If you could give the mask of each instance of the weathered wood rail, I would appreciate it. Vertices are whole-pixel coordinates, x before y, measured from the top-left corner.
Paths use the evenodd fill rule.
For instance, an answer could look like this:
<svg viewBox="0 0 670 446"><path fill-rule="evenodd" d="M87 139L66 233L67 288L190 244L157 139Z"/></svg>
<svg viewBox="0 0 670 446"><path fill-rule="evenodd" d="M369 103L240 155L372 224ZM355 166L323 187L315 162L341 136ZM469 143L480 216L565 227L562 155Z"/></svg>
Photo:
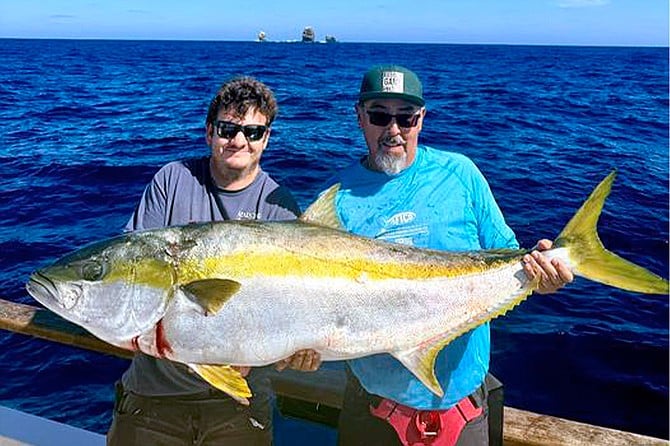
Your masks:
<svg viewBox="0 0 670 446"><path fill-rule="evenodd" d="M556 445L575 446L614 445L629 446L640 445L651 446L669 445L669 441L582 423L512 408L504 407L503 442L505 446L539 446ZM14 332L37 337L52 341L127 358L132 357L132 352L115 347L96 338L83 329L61 318L50 311L29 305L15 303L0 299L0 328ZM278 397L286 404L313 405L304 418L332 424L340 409L345 381L344 373L339 371L323 369L313 373L302 373L289 370L273 375L273 387Z"/></svg>

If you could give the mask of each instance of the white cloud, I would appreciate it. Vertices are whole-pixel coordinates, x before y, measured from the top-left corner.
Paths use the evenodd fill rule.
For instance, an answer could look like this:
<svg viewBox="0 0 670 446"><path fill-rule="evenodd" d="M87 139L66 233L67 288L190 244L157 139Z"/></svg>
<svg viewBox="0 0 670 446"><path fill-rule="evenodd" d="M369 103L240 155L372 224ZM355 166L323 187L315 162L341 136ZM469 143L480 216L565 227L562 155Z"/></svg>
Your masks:
<svg viewBox="0 0 670 446"><path fill-rule="evenodd" d="M558 5L562 8L577 8L588 7L603 6L609 4L611 0L561 0Z"/></svg>

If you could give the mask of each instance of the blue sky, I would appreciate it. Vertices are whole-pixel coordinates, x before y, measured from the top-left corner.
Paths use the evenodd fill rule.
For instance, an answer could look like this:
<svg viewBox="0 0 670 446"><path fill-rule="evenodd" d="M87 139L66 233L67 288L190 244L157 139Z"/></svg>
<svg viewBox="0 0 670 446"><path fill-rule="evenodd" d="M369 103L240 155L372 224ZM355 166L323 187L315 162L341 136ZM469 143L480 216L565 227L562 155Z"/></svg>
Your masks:
<svg viewBox="0 0 670 446"><path fill-rule="evenodd" d="M264 30L270 40L298 39L304 26L313 25L319 41L327 34L335 35L341 41L386 42L478 43L597 45L668 46L669 0L348 0L272 0L263 2L247 0L21 0L0 0L0 37L213 40L253 40L260 30Z"/></svg>

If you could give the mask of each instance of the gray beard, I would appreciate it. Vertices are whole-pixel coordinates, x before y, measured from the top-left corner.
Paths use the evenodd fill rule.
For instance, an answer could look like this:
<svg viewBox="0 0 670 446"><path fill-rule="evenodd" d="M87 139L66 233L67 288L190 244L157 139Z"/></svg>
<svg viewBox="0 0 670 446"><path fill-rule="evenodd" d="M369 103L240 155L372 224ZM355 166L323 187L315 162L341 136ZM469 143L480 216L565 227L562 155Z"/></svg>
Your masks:
<svg viewBox="0 0 670 446"><path fill-rule="evenodd" d="M378 150L375 154L373 160L376 169L388 175L395 175L399 173L407 167L406 163L408 154L404 153L400 156L396 156L388 153L382 150Z"/></svg>

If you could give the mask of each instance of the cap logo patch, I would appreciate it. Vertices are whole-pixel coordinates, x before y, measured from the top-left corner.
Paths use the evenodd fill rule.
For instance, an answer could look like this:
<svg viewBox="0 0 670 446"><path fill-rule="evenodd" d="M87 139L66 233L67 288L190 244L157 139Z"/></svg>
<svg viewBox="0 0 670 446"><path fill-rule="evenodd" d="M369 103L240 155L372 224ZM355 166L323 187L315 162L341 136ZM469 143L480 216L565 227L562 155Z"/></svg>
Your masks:
<svg viewBox="0 0 670 446"><path fill-rule="evenodd" d="M391 71L389 72L383 72L382 77L382 92L403 93L404 91L404 73L400 72Z"/></svg>

